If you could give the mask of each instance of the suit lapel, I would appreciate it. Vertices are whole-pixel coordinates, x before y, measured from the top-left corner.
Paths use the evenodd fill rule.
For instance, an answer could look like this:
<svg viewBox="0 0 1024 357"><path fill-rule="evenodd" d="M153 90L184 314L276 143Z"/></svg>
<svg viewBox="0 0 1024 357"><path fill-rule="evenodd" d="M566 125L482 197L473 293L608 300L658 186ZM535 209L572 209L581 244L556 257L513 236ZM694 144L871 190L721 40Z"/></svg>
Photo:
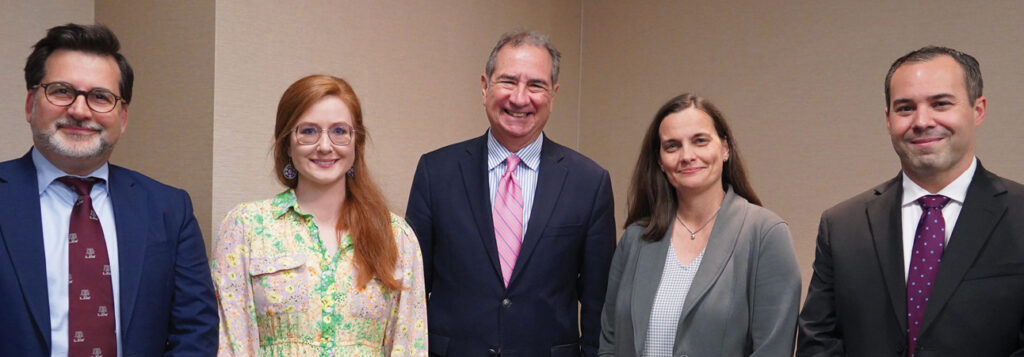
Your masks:
<svg viewBox="0 0 1024 357"><path fill-rule="evenodd" d="M686 319L687 315L693 311L695 305L707 294L711 287L720 277L733 253L746 217L748 208L745 200L735 194L731 187L727 192L714 225L700 265L685 299L680 317L679 324ZM677 334L677 340L683 337Z"/></svg>
<svg viewBox="0 0 1024 357"><path fill-rule="evenodd" d="M634 285L631 308L631 314L633 326L636 356L641 356L642 348L648 332L651 311L664 269L672 234L671 224L662 239L656 242L648 242L641 239L637 242L639 251L637 257L635 273L633 277Z"/></svg>
<svg viewBox="0 0 1024 357"><path fill-rule="evenodd" d="M502 281L500 265L497 250L496 239L494 234L492 213L489 194L489 185L487 173L487 139L486 134L469 144L467 148L467 154L459 163L467 199L470 204L470 212L477 225L480 237L492 264L492 270L499 281Z"/></svg>
<svg viewBox="0 0 1024 357"><path fill-rule="evenodd" d="M149 198L145 191L138 188L136 183L130 175L122 168L110 164L110 178L109 187L112 206L114 213L118 247L120 299L121 313L121 328L122 334L126 333L131 326L132 317L144 266L145 249L149 234L148 229L147 201Z"/></svg>
<svg viewBox="0 0 1024 357"><path fill-rule="evenodd" d="M37 333L45 339L47 346L51 344L50 318L45 257L43 239L40 200L35 168L30 153L21 158L11 162L0 170L0 196L6 204L0 205L0 249L6 249L11 261L13 269L22 290L25 302L37 328Z"/></svg>
<svg viewBox="0 0 1024 357"><path fill-rule="evenodd" d="M866 211L868 226L870 230L875 250L895 316L900 326L900 331L906 331L906 287L902 243L901 202L902 198L901 175L875 188L875 199L867 203Z"/></svg>
<svg viewBox="0 0 1024 357"><path fill-rule="evenodd" d="M998 196L1006 193L1006 189L998 185L988 172L983 169L979 163L966 195L964 203L943 256L922 324L921 335L923 335L942 310L951 297L989 238L996 224L1006 209L1006 202Z"/></svg>
<svg viewBox="0 0 1024 357"><path fill-rule="evenodd" d="M538 179L527 230L509 283L511 285L520 273L539 243L543 232L549 221L564 184L568 171L560 162L563 157L559 147L545 137L542 149L538 175Z"/></svg>

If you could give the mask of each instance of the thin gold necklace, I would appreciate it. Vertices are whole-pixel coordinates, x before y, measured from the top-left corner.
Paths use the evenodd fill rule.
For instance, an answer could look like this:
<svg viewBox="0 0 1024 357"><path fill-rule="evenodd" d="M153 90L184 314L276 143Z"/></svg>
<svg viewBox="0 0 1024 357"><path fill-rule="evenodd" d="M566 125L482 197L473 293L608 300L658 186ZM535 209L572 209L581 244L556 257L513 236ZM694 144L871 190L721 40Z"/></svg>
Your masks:
<svg viewBox="0 0 1024 357"><path fill-rule="evenodd" d="M716 213L707 220L699 228L695 230L691 230L683 221L677 211L676 217L677 221L690 233L690 239L695 241L695 235L706 227L719 213L719 209L716 209Z"/></svg>

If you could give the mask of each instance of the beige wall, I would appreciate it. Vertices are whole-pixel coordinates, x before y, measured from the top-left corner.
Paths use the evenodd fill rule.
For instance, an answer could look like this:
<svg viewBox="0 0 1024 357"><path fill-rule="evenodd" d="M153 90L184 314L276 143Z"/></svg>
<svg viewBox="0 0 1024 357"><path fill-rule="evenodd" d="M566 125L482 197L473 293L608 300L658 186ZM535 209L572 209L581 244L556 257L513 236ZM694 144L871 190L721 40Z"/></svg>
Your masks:
<svg viewBox="0 0 1024 357"><path fill-rule="evenodd" d="M25 110L26 91L23 68L34 44L45 35L45 29L70 22L83 23L93 23L93 2L72 0L23 1L15 0L0 0L0 114L0 157L0 161L19 157L26 153L32 144L30 127L26 121Z"/></svg>
<svg viewBox="0 0 1024 357"><path fill-rule="evenodd" d="M220 1L217 5L217 43L214 127L214 219L217 223L232 206L244 201L267 198L283 190L273 177L270 149L277 102L288 85L306 74L325 73L343 77L351 83L363 104L364 120L373 138L367 146L367 162L395 212L403 214L418 155L454 142L481 135L488 126L481 103L480 76L491 47L502 33L519 25L549 33L562 50L564 59L555 111L547 131L550 136L570 146L576 145L579 80L579 2L534 0L503 4L487 1L399 2L356 1L256 2Z"/></svg>
<svg viewBox="0 0 1024 357"><path fill-rule="evenodd" d="M729 120L757 192L767 206L789 222L806 283L809 279L819 215L823 210L898 174L899 165L885 130L883 80L891 62L911 50L930 44L954 47L974 55L981 62L989 103L987 119L978 132L978 154L987 168L1013 180L1024 181L1024 169L1020 155L1024 153L1021 91L1024 75L1019 59L1024 57L1024 39L1020 36L1020 25L1024 20L1024 3L1004 1L973 3L969 6L960 1L912 2L729 1L700 3L671 1L618 2L586 1L583 8L582 151L611 170L620 226L625 218L625 195L642 136L657 109L671 97L689 91L700 93L714 102Z"/></svg>
<svg viewBox="0 0 1024 357"><path fill-rule="evenodd" d="M193 201L195 214L208 243L213 234L211 229L213 121L214 20L213 3L202 0L163 2L131 2L111 0L97 0L95 14L96 22L107 24L117 35L122 45L122 52L132 64L135 74L133 97L130 105L127 130L120 140L111 161L140 172L162 182L188 191Z"/></svg>

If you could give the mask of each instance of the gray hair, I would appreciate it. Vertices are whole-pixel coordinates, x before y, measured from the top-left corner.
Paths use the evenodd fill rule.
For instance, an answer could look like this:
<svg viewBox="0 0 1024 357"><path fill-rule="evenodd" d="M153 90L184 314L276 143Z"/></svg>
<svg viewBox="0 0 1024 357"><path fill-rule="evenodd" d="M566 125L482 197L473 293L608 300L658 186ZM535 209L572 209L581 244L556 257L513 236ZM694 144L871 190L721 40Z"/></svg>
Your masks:
<svg viewBox="0 0 1024 357"><path fill-rule="evenodd" d="M506 46L517 47L526 44L546 49L552 59L551 76L552 85L558 83L558 79L561 53L551 44L547 35L541 34L533 31L521 30L514 30L504 34L494 47L491 52L485 67L485 73L488 80L489 81L496 67L497 55L500 50Z"/></svg>

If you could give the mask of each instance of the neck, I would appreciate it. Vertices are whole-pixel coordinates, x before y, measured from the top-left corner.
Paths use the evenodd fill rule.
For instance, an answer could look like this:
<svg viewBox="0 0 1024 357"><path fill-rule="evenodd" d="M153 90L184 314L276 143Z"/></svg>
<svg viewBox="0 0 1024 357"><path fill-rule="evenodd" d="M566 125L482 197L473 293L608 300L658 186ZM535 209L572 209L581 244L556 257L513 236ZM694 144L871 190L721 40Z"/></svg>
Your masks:
<svg viewBox="0 0 1024 357"><path fill-rule="evenodd" d="M344 204L346 197L346 190L345 181L339 182L341 183L328 186L321 186L299 183L295 189L296 200L302 209L312 214L319 223L336 223L340 215L340 211Z"/></svg>
<svg viewBox="0 0 1024 357"><path fill-rule="evenodd" d="M717 184L708 189L698 193L681 192L677 190L677 200L678 204L677 213L682 219L688 222L702 222L716 213L724 200L725 192L720 184Z"/></svg>
<svg viewBox="0 0 1024 357"><path fill-rule="evenodd" d="M539 133L538 136L531 137L527 138L520 138L516 139L512 138L500 138L496 136L495 137L499 144L504 147L512 153L517 153L526 146L531 143L539 137Z"/></svg>
<svg viewBox="0 0 1024 357"><path fill-rule="evenodd" d="M71 158L45 152L40 150L40 154L47 160L57 168L66 173L71 175L82 176L86 176L96 171L106 163L109 157L109 153L99 155L94 157L82 158Z"/></svg>
<svg viewBox="0 0 1024 357"><path fill-rule="evenodd" d="M950 170L929 172L916 172L904 168L903 173L912 181L927 191L932 194L936 194L950 184L966 171L973 162L974 156L970 155L971 160L966 160Z"/></svg>

